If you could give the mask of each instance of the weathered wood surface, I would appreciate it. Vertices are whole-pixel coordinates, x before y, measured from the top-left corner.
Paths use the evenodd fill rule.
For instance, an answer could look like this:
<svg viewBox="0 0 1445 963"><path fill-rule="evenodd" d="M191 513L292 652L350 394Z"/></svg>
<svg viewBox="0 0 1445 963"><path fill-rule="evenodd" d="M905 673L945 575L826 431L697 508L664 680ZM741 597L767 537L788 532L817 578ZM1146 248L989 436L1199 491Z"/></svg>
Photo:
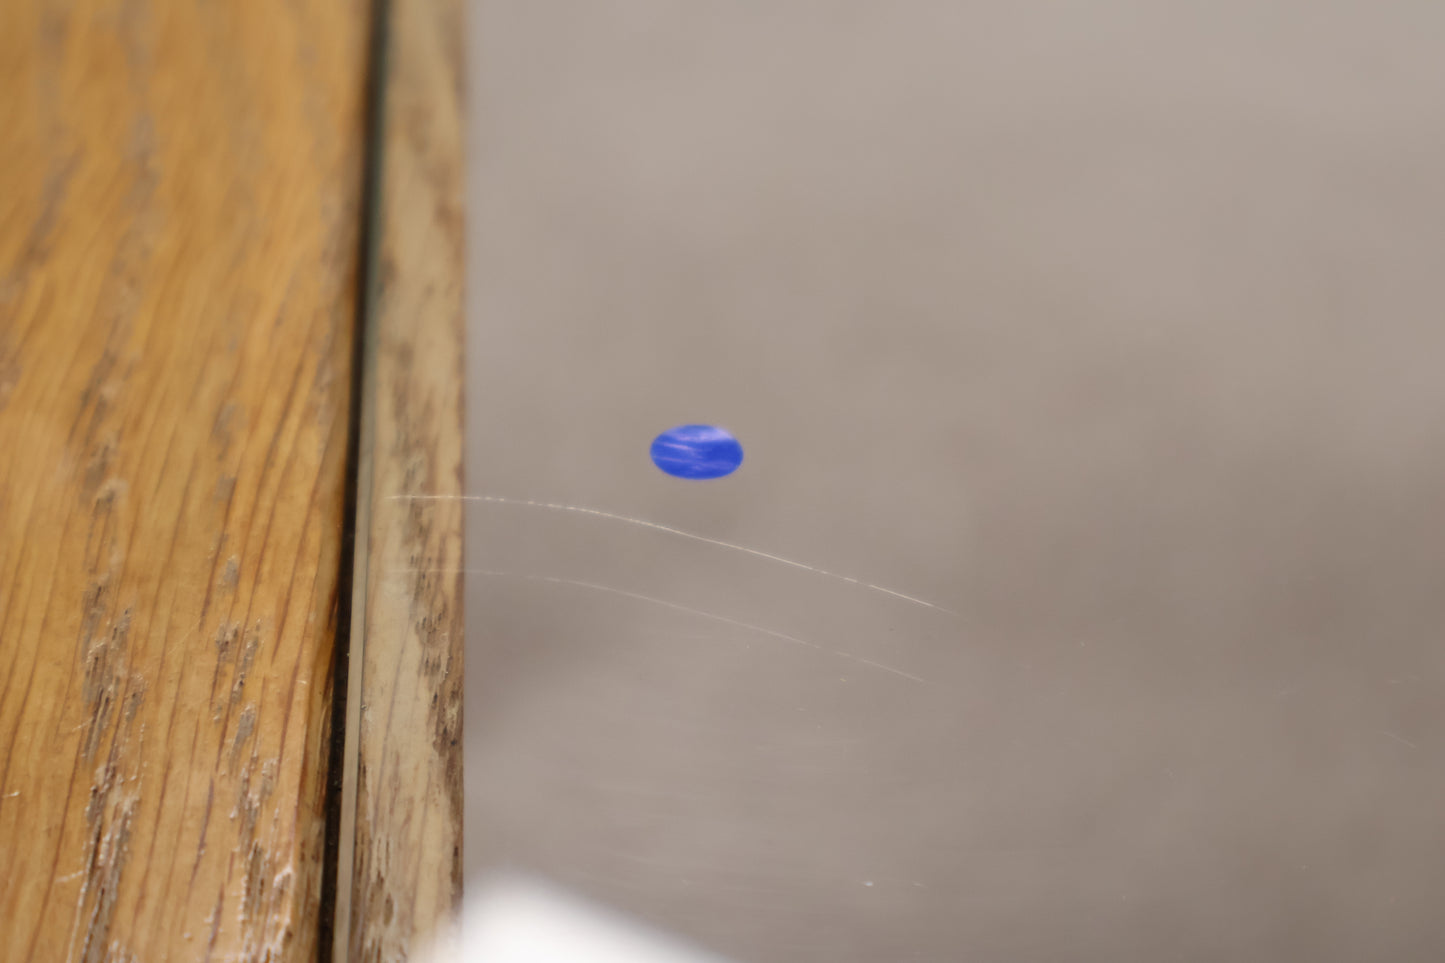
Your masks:
<svg viewBox="0 0 1445 963"><path fill-rule="evenodd" d="M350 958L358 963L406 959L422 946L451 912L461 891L462 527L463 218L461 5L455 0L393 0L388 27L382 130L376 279L369 323L362 440L357 585L365 587L352 637L353 695L359 694L355 730L354 827L349 914Z"/></svg>
<svg viewBox="0 0 1445 963"><path fill-rule="evenodd" d="M19 0L0 7L0 554L0 960L310 960L316 950L330 672L335 629L360 195L367 5L357 0Z"/></svg>

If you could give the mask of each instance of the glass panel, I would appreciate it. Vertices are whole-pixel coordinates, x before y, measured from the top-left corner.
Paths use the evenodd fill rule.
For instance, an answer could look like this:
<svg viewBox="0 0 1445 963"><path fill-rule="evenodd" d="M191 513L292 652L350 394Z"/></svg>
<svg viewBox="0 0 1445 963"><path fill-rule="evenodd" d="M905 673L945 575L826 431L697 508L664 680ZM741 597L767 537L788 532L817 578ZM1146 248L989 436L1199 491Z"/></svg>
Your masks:
<svg viewBox="0 0 1445 963"><path fill-rule="evenodd" d="M906 960L1404 959L1445 946L1444 768L1445 488L1445 350L1442 5L1285 2L742 2L487 0L472 17L467 782L468 882L518 869L744 963ZM726 428L744 449L740 468L712 481L665 474L648 456L659 433L693 423Z"/></svg>

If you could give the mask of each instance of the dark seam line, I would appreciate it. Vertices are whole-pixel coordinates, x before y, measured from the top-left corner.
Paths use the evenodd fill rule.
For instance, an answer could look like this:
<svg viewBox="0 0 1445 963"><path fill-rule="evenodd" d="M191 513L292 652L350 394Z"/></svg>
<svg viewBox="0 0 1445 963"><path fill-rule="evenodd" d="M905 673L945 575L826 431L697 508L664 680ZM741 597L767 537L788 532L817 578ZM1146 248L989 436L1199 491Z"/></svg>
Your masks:
<svg viewBox="0 0 1445 963"><path fill-rule="evenodd" d="M332 657L332 701L324 803L325 823L318 921L318 961L332 963L336 939L349 940L349 934L336 934L336 914L339 886L351 886L351 880L338 880L346 747L347 698L351 660L352 604L355 589L356 535L359 526L369 524L369 507L357 504L363 403L376 293L378 248L387 42L390 13L389 0L371 0L368 45L365 67L364 150L352 349L342 527L335 609L335 638Z"/></svg>

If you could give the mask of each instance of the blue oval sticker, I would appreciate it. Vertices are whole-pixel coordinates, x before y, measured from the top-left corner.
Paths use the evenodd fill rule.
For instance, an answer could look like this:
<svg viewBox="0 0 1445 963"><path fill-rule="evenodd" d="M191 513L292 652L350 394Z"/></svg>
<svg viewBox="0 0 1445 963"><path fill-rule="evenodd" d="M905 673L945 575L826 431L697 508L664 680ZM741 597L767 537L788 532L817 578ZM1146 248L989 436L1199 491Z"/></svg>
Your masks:
<svg viewBox="0 0 1445 963"><path fill-rule="evenodd" d="M683 425L664 432L653 441L650 451L652 461L663 472L680 478L702 480L724 477L735 471L743 462L743 449L735 437L722 428L706 425Z"/></svg>

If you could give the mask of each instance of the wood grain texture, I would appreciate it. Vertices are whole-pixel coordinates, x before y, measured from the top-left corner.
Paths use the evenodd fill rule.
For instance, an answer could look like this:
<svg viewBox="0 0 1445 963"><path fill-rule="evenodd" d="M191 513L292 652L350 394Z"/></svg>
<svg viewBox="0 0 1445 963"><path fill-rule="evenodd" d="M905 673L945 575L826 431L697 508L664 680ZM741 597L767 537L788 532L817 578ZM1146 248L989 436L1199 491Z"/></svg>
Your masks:
<svg viewBox="0 0 1445 963"><path fill-rule="evenodd" d="M0 6L0 463L0 958L9 961L305 960L314 957L323 825L322 801L342 515L361 165L367 8L355 0L25 0Z"/></svg>
<svg viewBox="0 0 1445 963"><path fill-rule="evenodd" d="M350 959L359 963L407 959L450 914L460 894L462 865L462 528L463 216L461 7L457 0L392 0L388 30L382 129L376 277L369 324L363 424L356 581L366 592L352 637L352 673L360 666L356 740L355 819L350 916Z"/></svg>

